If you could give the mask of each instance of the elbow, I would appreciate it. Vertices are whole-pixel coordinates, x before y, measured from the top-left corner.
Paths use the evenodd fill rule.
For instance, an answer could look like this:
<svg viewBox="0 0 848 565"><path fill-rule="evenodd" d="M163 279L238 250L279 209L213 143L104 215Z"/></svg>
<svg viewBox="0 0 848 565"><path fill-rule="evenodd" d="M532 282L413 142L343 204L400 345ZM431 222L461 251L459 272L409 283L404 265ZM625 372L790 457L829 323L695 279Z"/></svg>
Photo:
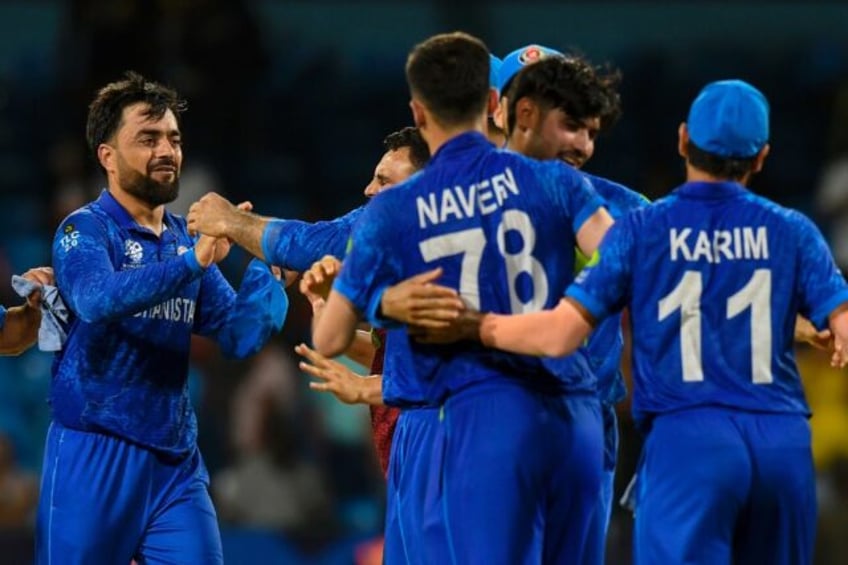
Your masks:
<svg viewBox="0 0 848 565"><path fill-rule="evenodd" d="M319 325L313 333L313 347L318 353L328 358L334 358L344 353L348 345L348 340L345 340L342 332L335 331L331 332L324 329Z"/></svg>
<svg viewBox="0 0 848 565"><path fill-rule="evenodd" d="M321 355L328 358L334 358L345 352L345 347L336 336L325 336L317 332L313 337L313 348Z"/></svg>
<svg viewBox="0 0 848 565"><path fill-rule="evenodd" d="M555 342L551 342L544 344L540 351L540 355L546 357L563 357L572 353L575 348L570 347L562 341L557 341Z"/></svg>
<svg viewBox="0 0 848 565"><path fill-rule="evenodd" d="M580 347L583 342L584 336L571 325L566 323L560 323L553 321L547 334L548 337L542 345L542 355L548 357L563 357L572 354Z"/></svg>
<svg viewBox="0 0 848 565"><path fill-rule="evenodd" d="M102 301L100 304L93 302L89 303L82 301L74 305L74 313L78 319L86 323L91 324L108 321L109 317L109 313L103 307Z"/></svg>
<svg viewBox="0 0 848 565"><path fill-rule="evenodd" d="M544 357L564 357L574 352L578 347L580 343L574 343L569 339L563 339L563 333L550 332L548 337L544 342L540 343L540 347L537 354Z"/></svg>

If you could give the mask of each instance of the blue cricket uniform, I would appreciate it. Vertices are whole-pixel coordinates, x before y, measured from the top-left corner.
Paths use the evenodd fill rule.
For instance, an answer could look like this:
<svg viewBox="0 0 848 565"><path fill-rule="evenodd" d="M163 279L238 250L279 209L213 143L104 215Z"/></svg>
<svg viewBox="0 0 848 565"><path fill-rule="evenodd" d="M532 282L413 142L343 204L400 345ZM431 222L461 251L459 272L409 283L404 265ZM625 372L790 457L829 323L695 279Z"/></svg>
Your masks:
<svg viewBox="0 0 848 565"><path fill-rule="evenodd" d="M567 293L599 320L629 304L633 336L633 412L638 425L647 435L639 477L635 541L636 560L641 563L807 563L811 561L816 507L807 407L794 359L793 339L796 314L800 312L821 329L832 311L848 299L848 290L819 231L806 217L753 194L737 183L689 182L651 206L629 214L613 226L601 246L599 263L586 269Z"/></svg>
<svg viewBox="0 0 848 565"><path fill-rule="evenodd" d="M591 335L585 347L592 369L598 381L598 392L601 404L604 434L604 465L598 504L590 533L590 544L587 550L587 563L603 563L608 529L614 498L614 486L619 436L615 405L626 397L626 387L620 367L624 344L621 328L621 314L610 316L598 324ZM617 220L629 212L647 205L649 201L642 195L620 184L601 177L586 174L613 218ZM581 268L588 260L578 251L578 264Z"/></svg>
<svg viewBox="0 0 848 565"><path fill-rule="evenodd" d="M331 255L339 259L344 257L353 225L357 222L365 207L361 206L336 219L311 223L297 220L283 219L271 220L264 230L261 244L264 255L269 263L300 272L308 270L314 262L326 255Z"/></svg>
<svg viewBox="0 0 848 565"><path fill-rule="evenodd" d="M383 392L386 403L403 407L442 405L440 424L433 442L426 501L420 525L424 537L422 563L514 563L544 559L549 562L582 556L598 490L602 460L601 420L595 380L584 352L576 353L570 362L513 355L468 343L437 346L417 344L400 329L390 329ZM464 133L443 144L426 168L397 187L374 197L354 230L351 249L334 287L375 325L381 324L378 308L383 290L391 285L437 265L444 267L442 283L457 289L474 308L501 313L531 311L552 307L573 278L575 234L602 202L583 175L561 163L537 161L495 148L480 133ZM412 369L392 371L394 363L402 363ZM423 475L404 468L406 476ZM393 455L389 473L395 473Z"/></svg>
<svg viewBox="0 0 848 565"><path fill-rule="evenodd" d="M195 333L217 339L225 355L243 357L256 352L274 331L280 330L288 307L286 294L267 266L256 260L249 266L237 295L215 265L203 270L197 261L184 219L166 212L161 237L138 224L107 190L99 199L69 215L58 228L53 245L54 272L60 292L71 313L67 342L55 358L49 399L53 417L46 444L37 529L37 558L39 563L128 563L132 557L151 562L221 563L222 555L215 513L208 494L208 476L196 445L197 425L187 389L190 336Z"/></svg>

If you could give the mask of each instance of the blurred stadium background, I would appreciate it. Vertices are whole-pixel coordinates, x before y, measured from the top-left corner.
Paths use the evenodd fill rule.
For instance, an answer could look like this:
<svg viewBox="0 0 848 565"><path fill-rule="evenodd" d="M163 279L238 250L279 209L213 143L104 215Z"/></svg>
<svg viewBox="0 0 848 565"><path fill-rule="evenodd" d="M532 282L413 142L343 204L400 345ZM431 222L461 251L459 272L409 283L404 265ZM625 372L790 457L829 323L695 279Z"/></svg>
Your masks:
<svg viewBox="0 0 848 565"><path fill-rule="evenodd" d="M84 145L85 107L95 90L129 68L176 87L190 102L184 121L186 154L178 212L209 189L236 200L250 199L261 214L312 220L331 218L363 203L362 191L380 154L383 135L410 123L403 66L409 47L433 33L461 29L479 35L499 57L528 42L581 52L597 63L610 62L622 70L623 119L600 143L587 171L614 178L652 197L662 195L684 178L676 150L676 129L694 95L706 81L733 77L744 78L763 90L772 103L772 151L764 173L752 185L756 191L810 214L827 234L843 268L848 265L848 5L840 2L620 2L506 1L144 0L1 0L0 5L0 281L38 264L49 264L52 232L61 217L96 195L104 184ZM291 348L308 337L309 307L292 291L292 308L284 332L258 356L242 363L223 360L215 346L198 339L194 347L191 380L201 428L200 441L212 478L228 563L377 563L384 489L372 452L366 408L345 406L308 390ZM0 358L0 563L29 563L32 552L32 521L48 408L45 402L51 358L32 350L19 358ZM815 459L819 471L820 517L817 564L848 563L848 380L827 367L825 357L801 348L798 355L813 410ZM630 516L617 511L610 534L608 563L630 564ZM639 447L624 405L619 494L629 478ZM235 251L223 267L235 283L247 256ZM7 305L19 303L8 285L0 285L0 300Z"/></svg>

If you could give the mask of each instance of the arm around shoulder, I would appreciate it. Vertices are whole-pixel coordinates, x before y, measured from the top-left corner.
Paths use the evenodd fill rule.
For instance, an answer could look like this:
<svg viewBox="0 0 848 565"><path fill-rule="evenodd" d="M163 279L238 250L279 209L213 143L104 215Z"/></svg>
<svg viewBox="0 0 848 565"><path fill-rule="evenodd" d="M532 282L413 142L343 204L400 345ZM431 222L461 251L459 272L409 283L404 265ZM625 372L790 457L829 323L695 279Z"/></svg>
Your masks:
<svg viewBox="0 0 848 565"><path fill-rule="evenodd" d="M563 298L555 309L523 314L505 315L487 314L483 316L480 326L480 340L485 345L513 353L551 357L560 357L574 352L592 330L591 316L579 303L569 298Z"/></svg>

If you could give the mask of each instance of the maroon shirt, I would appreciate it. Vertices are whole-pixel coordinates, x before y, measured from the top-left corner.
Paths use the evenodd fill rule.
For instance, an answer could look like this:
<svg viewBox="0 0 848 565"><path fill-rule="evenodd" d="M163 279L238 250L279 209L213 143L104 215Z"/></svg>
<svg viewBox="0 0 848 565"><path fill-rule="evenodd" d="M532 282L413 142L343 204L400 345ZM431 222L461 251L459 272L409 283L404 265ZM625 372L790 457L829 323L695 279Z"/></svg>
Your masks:
<svg viewBox="0 0 848 565"><path fill-rule="evenodd" d="M370 409L373 439L383 475L387 476L392 440L400 410L396 408L381 405L377 406L371 405ZM385 350L386 331L379 329L372 329L372 339L377 347L372 363L370 371L372 375L382 374Z"/></svg>

